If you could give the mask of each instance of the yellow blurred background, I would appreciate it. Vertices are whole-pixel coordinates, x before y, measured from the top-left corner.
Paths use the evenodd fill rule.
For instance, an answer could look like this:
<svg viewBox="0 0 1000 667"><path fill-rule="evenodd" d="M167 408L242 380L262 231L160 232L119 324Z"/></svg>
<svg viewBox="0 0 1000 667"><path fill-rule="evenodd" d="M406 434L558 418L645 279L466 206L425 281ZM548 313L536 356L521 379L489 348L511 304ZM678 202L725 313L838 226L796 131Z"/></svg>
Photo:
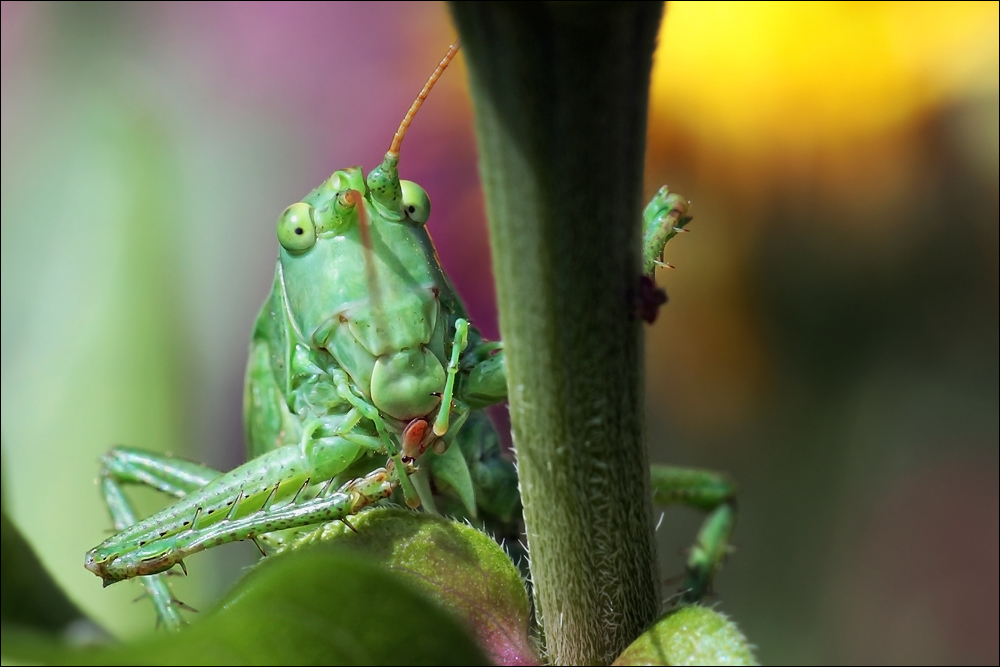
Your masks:
<svg viewBox="0 0 1000 667"><path fill-rule="evenodd" d="M766 663L997 663L1000 619L1000 506L998 375L998 136L998 3L726 3L672 2L654 64L645 191L666 183L694 201L693 232L669 244L666 258L679 269L658 276L672 298L646 336L649 431L654 460L729 470L742 485L735 553L718 579L718 603L742 625ZM116 633L148 630L153 617L132 583L106 589L81 566L84 552L104 539L109 523L94 484L99 455L115 442L174 451L225 469L242 461L241 386L250 326L272 280L275 216L337 168L378 162L401 116L455 34L440 4L46 4L2 3L2 415L4 506L77 602ZM402 152L403 175L424 185L435 203L430 228L446 268L485 334L497 336L497 324L465 73L461 55L416 118ZM179 596L196 607L207 605L253 560L253 546L234 545L194 558ZM678 574L699 518L671 510L658 532L663 578ZM157 507L155 494L140 494L144 510Z"/></svg>

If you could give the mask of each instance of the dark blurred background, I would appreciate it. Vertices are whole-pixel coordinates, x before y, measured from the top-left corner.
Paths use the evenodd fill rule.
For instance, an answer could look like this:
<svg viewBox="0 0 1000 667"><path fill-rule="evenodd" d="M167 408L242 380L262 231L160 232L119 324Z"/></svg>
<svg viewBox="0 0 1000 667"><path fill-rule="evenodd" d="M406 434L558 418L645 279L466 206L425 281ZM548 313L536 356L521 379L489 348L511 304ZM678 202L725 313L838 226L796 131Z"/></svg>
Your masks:
<svg viewBox="0 0 1000 667"><path fill-rule="evenodd" d="M649 437L654 460L728 470L742 485L735 553L718 579L718 607L736 617L768 663L995 663L1000 659L1000 474L998 470L998 153L998 3L673 3L667 14L652 78L646 193L665 182L694 201L693 231L668 245L667 259L679 268L659 274L672 299L647 334ZM172 451L227 469L242 461L241 388L249 331L273 276L275 216L339 167L377 164L403 113L455 35L441 4L46 4L2 3L2 414L4 505L74 600L118 634L146 631L154 618L132 583L106 589L81 566L84 552L104 539L109 524L94 483L99 455L115 442ZM417 117L402 150L403 175L424 185L435 204L430 226L446 269L487 336L498 332L464 61L460 55ZM196 607L208 605L254 557L242 544L193 558L179 595ZM658 532L663 579L678 574L700 518L679 510L668 512ZM144 512L157 508L156 494L140 494Z"/></svg>

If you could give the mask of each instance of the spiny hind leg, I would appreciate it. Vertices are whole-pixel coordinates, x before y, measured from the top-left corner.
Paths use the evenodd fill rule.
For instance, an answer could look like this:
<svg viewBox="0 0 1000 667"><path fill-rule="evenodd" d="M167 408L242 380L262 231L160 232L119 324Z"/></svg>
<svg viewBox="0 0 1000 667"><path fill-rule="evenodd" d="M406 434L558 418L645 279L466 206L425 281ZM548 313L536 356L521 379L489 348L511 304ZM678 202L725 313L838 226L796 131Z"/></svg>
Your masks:
<svg viewBox="0 0 1000 667"><path fill-rule="evenodd" d="M189 461L126 447L115 447L102 458L101 477L100 481L103 497L114 523L116 531L121 531L138 522L136 514L123 489L125 484L142 484L176 497L182 497L205 485L222 473ZM141 583L154 606L158 619L169 630L177 630L183 622L178 608L184 605L175 599L166 580L166 574L140 578Z"/></svg>
<svg viewBox="0 0 1000 667"><path fill-rule="evenodd" d="M163 573L182 562L186 556L204 549L239 540L255 540L262 534L342 517L315 513L312 505L304 510L309 516L303 522L299 510L310 498L331 488L337 476L358 458L362 446L335 435L309 438L302 443L284 446L270 451L214 479L157 513L127 527L87 553L84 566L107 583ZM310 433L316 429L305 428Z"/></svg>
<svg viewBox="0 0 1000 667"><path fill-rule="evenodd" d="M704 511L708 513L689 552L684 583L679 593L679 606L695 604L710 592L715 574L729 552L730 537L735 524L736 512L736 487L726 475L711 471L655 465L651 465L651 473L654 503L661 505L683 505Z"/></svg>
<svg viewBox="0 0 1000 667"><path fill-rule="evenodd" d="M276 494L269 494L263 506L246 514L239 501L235 503L226 517L203 526L201 522L202 512L199 506L185 530L168 538L169 545L154 545L155 549L139 549L122 554L107 566L108 577L120 579L136 576L144 577L167 571L188 556L224 543L242 540L253 540L258 536L269 532L313 526L331 521L345 521L352 515L392 494L403 474L413 472L412 465L398 475L390 461L386 468L378 468L362 478L351 480L333 492L330 482L324 484L318 495L300 501L300 492L285 501L273 502Z"/></svg>

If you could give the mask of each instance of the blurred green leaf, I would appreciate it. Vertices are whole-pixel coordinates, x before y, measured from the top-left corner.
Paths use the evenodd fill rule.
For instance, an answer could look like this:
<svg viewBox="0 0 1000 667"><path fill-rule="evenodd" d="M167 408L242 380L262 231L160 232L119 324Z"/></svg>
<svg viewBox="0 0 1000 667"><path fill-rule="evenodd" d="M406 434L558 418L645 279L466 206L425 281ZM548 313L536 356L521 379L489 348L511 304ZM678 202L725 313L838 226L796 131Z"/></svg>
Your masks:
<svg viewBox="0 0 1000 667"><path fill-rule="evenodd" d="M406 581L460 619L476 637L495 664L539 664L530 635L530 603L520 573L500 546L490 537L473 527L438 516L395 508L376 508L351 520L358 532L353 532L340 523L330 523L290 544L289 551L321 552L348 548L405 577Z"/></svg>
<svg viewBox="0 0 1000 667"><path fill-rule="evenodd" d="M31 546L4 513L0 510L0 554L0 619L4 626L13 625L61 634L74 622L87 620L84 615L59 587L42 565Z"/></svg>
<svg viewBox="0 0 1000 667"><path fill-rule="evenodd" d="M328 550L312 550L267 559L256 568L206 617L174 635L153 634L120 647L96 649L67 649L46 641L39 634L4 628L3 644L6 657L55 664L487 664L484 656L460 624L390 572L359 557Z"/></svg>

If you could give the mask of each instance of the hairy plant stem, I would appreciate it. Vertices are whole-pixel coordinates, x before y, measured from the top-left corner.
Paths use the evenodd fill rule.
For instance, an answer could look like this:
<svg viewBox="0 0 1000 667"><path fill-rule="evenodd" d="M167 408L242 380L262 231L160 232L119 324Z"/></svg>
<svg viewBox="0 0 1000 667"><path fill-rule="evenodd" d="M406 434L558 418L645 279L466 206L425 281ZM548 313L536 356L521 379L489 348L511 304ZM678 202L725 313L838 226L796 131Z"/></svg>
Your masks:
<svg viewBox="0 0 1000 667"><path fill-rule="evenodd" d="M654 620L660 608L643 407L641 322L635 314L640 272L640 219L649 77L662 3L454 3L451 8L462 39L470 75L502 330L506 349L510 408L528 536L535 601L548 659L554 664L608 664Z"/></svg>

